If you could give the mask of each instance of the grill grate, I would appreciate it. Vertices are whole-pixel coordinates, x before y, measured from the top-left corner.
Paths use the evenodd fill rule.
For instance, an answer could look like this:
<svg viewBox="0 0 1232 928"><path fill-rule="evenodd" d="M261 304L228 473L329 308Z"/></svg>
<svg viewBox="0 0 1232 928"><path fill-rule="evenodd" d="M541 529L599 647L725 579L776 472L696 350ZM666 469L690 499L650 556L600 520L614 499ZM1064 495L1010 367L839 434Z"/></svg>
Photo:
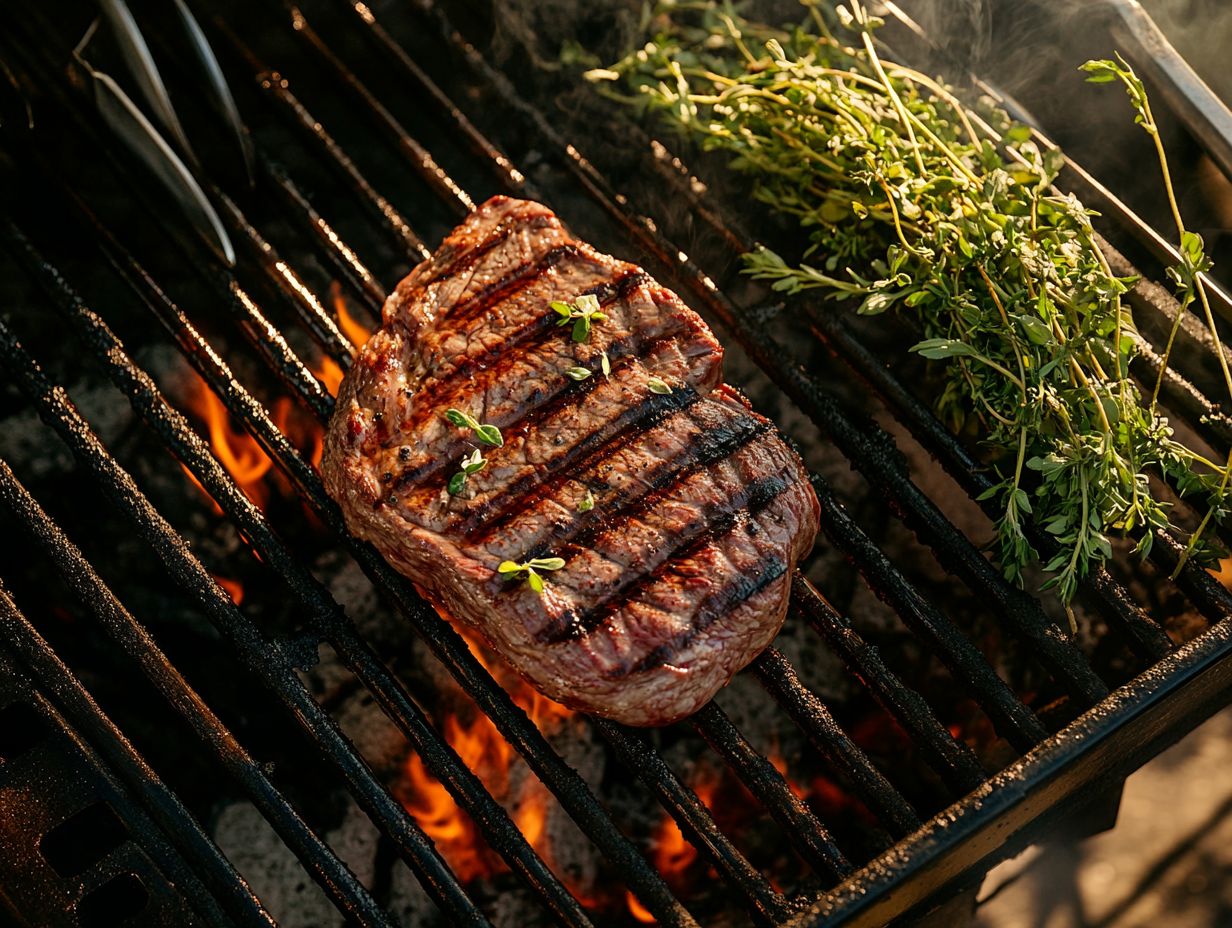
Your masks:
<svg viewBox="0 0 1232 928"><path fill-rule="evenodd" d="M1147 722L1182 724L1226 697L1228 630L1221 626L1178 651L1122 586L1103 570L1091 578L1088 592L1141 658L1157 665L1132 686L1109 697L1106 685L1033 598L1013 588L911 478L888 433L855 420L806 370L784 363L777 344L623 196L429 5L425 16L487 90L539 140L546 155L664 271L661 276L725 326L772 381L825 432L945 566L994 607L1080 708L1101 704L1102 717L1081 720L1079 743L1048 741L1048 728L1011 691L965 635L902 574L845 510L825 481L816 479L827 536L945 666L1013 747L1030 757L989 781L973 751L951 734L928 704L800 573L792 580L792 619L812 627L912 740L952 797L972 793L962 805L894 849L896 865L859 871L816 816L715 703L692 719L693 726L776 821L821 882L812 919L858 916L865 925L898 914L993 852L975 839L1006 822L1005 842L1044 812L1035 791L1057 781L1059 799L1142 758L1161 737ZM148 426L203 486L297 601L313 634L330 644L505 861L561 924L589 926L592 917L557 878L306 566L297 559L104 322L16 225L8 223L3 238ZM689 926L695 921L594 795L445 622L369 547L351 540L313 468L159 284L64 180L25 158L20 165L62 191L59 205L94 235L107 264L168 333L235 420L241 422L382 593L393 602L661 925ZM412 817L398 804L296 675L298 642L268 638L230 600L4 322L0 324L0 355L11 378L192 598L343 776L351 793L442 909L457 923L486 924L486 918ZM0 493L82 600L190 724L338 907L359 924L389 924L383 908L250 757L1 461ZM748 860L641 734L598 719L596 729L715 867L757 923L783 924L797 909ZM896 839L916 830L921 818L802 683L784 655L772 647L752 669L775 701ZM220 21L214 28L247 64L271 108L350 192L395 249L425 256L424 240L277 74ZM155 207L149 210L282 384L322 424L333 400L251 293ZM981 494L988 480L965 450L842 321L802 302L815 333L868 382L971 496ZM210 188L241 248L241 261L330 357L345 369L354 348L315 295L222 189ZM451 214L460 217L473 201L295 9L288 25ZM538 196L538 191L463 114L365 6L346 5L353 22L401 81L417 88L502 190ZM384 296L375 277L280 165L258 147L259 176L284 209L284 219L371 312ZM48 25L37 10L24 10L3 50L27 85L45 87L44 100L105 154L109 146L32 39ZM183 838L216 901L237 924L266 923L268 916L194 824ZM1204 572L1190 565L1180 576L1180 588L1213 624L1230 614L1232 598ZM0 610L30 661L55 659L5 599ZM713 208L694 210L736 252L747 245ZM1198 391L1176 376L1168 397L1190 397L1189 410L1211 409ZM1180 684L1192 678L1212 701L1201 709L1181 695ZM1179 549L1163 536L1153 551L1165 569L1173 567ZM177 828L182 810L167 804L159 824L168 835ZM96 721L95 739L122 745L120 733ZM890 890L910 878L915 889L892 896ZM1146 729L1153 739L1130 749Z"/></svg>

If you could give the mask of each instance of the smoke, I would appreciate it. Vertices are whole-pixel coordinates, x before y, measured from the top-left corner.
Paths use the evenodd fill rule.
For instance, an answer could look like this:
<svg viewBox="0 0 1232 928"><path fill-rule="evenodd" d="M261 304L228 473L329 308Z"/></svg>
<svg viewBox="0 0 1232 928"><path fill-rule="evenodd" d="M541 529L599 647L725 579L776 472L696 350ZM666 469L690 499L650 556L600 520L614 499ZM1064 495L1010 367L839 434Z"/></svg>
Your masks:
<svg viewBox="0 0 1232 928"><path fill-rule="evenodd" d="M1018 103L1045 132L1159 230L1172 228L1150 141L1133 122L1132 109L1117 87L1088 85L1077 69L1084 61L1124 52L1132 61L1134 49L1117 47L1107 5L1099 0L895 0L923 28L933 49L928 49L891 21L884 34L898 57L961 87L972 73ZM539 91L558 112L591 111L595 119L606 122L588 87L576 77L580 70L613 61L645 39L647 5L640 0L505 0L491 5L493 29L488 49L531 95ZM1220 268L1232 268L1232 185L1202 161L1201 152L1154 93L1155 107L1175 169L1177 186L1189 226L1203 233ZM1232 101L1232 71L1223 67L1224 46L1232 31L1232 0L1140 0L1178 50L1225 101ZM755 0L740 5L747 16L777 23L801 19L804 10L796 0Z"/></svg>

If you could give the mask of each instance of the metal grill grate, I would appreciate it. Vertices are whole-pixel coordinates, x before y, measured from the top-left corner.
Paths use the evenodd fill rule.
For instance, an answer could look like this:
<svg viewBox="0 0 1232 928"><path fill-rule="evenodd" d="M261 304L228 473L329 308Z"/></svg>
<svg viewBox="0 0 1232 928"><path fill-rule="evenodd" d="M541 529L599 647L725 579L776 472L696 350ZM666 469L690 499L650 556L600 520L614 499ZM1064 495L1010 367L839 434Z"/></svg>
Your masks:
<svg viewBox="0 0 1232 928"><path fill-rule="evenodd" d="M757 325L754 308L736 305L623 195L451 26L437 6L414 13L420 27L436 30L467 71L536 141L545 157L677 288L732 335L770 379L827 435L940 561L992 607L1079 708L1100 707L1055 739L970 641L886 556L818 477L824 531L1024 758L990 781L973 751L950 733L929 704L800 573L793 578L791 619L812 628L903 730L958 805L920 829L920 815L837 723L780 651L771 648L751 668L768 693L879 821L885 855L868 864L843 847L715 703L690 722L775 821L818 878L817 898L786 898L753 866L642 734L599 719L591 723L713 866L756 923L881 923L1029 834L1029 825L1090 784L1121 775L1228 695L1228 631L1220 625L1179 650L1106 571L1091 577L1087 593L1151 671L1114 695L1035 599L1012 587L911 478L888 433L853 418L806 369L782 362L781 348ZM351 539L314 469L196 327L122 242L125 232L96 217L69 179L46 170L31 152L14 151L14 167L49 187L40 206L89 231L109 267L167 333L231 415L248 431L378 589L400 611L661 925L692 926L695 920L596 797L445 622L369 547ZM5 221L4 242L160 442L191 472L296 601L314 638L328 642L511 869L561 924L585 926L594 918L545 863L323 586L296 556L103 320L23 231L18 222ZM486 917L425 835L298 677L296 643L269 637L236 606L104 445L61 388L50 381L7 323L0 322L0 355L8 376L73 453L81 469L156 553L170 577L201 610L340 774L354 798L445 913L458 923L486 924ZM189 725L340 910L359 925L390 923L377 900L267 776L1 461L0 495L81 600ZM240 248L241 269L289 311L326 355L345 370L354 348L292 264L310 255L334 272L360 304L376 313L384 292L355 249L342 240L281 164L257 146L259 179L303 249L284 259L221 186L208 188ZM270 109L249 118L281 120L350 193L392 248L418 258L427 254L423 238L277 73L219 19L212 31L252 73ZM323 425L332 411L332 397L262 307L262 299L155 205L146 209L290 395ZM151 811L150 840L182 833L176 845L200 878L202 913L221 909L237 924L267 924L270 916L95 708L92 737L111 748ZM337 10L384 64L391 87L414 87L473 160L470 167L506 192L542 196L361 3ZM863 377L973 498L989 485L976 461L840 319L800 303L816 333ZM291 9L281 22L452 216L461 217L474 201L313 28L302 11ZM55 31L38 10L7 11L0 51L28 88L41 87L36 103L71 123L73 134L107 156L117 177L131 177L96 125L84 98L62 78L37 37ZM1232 612L1232 597L1192 564L1181 573L1179 586L1213 626ZM663 183L737 253L747 246L720 213L667 174ZM55 656L6 598L0 611L25 660L51 666ZM1167 398L1185 413L1219 415L1193 386L1173 376ZM1088 179L1076 174L1078 187L1132 232L1133 220ZM1176 543L1161 535L1153 553L1165 570L1176 564Z"/></svg>

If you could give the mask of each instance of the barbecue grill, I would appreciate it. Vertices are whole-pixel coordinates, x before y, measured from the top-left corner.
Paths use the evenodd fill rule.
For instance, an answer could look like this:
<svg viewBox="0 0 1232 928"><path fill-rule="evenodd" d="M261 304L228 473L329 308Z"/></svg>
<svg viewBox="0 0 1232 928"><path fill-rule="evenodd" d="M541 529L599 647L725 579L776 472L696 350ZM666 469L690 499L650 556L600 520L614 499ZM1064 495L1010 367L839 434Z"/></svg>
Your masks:
<svg viewBox="0 0 1232 928"><path fill-rule="evenodd" d="M213 836L209 791L185 772L198 767L226 774L226 792L253 808L348 923L391 925L389 873L410 872L434 907L416 919L480 925L519 919L581 926L641 920L688 927L730 908L758 925L882 925L894 919L955 919L988 868L1062 825L1075 836L1110 825L1123 777L1227 703L1232 692L1232 598L1214 576L1190 563L1170 582L1182 548L1160 533L1144 566L1126 559L1089 577L1079 603L1086 648L1054 606L1006 583L973 534L989 472L890 365L876 336L804 298L778 307L731 271L751 240L722 190L710 191L663 141L620 121L618 147L509 78L464 32L461 6L320 0L300 8L264 0L201 15L253 137L251 180L189 71L176 62L174 31L155 14L142 26L186 110L200 112L198 174L236 256L185 221L99 117L89 81L69 54L93 15L84 2L53 11L22 4L0 11L0 55L10 80L0 140L6 258L23 271L0 323L4 413L41 419L25 455L0 461L1 519L14 545L0 572L0 911L21 925L273 924L278 917ZM903 754L900 769L831 704L814 669L773 646L748 670L812 763L857 811L858 826L833 821L769 752L727 694L662 736L586 719L643 811L658 803L715 876L702 903L663 874L605 784L580 774L509 692L507 682L370 547L349 537L285 408L317 434L333 409L326 368L346 369L358 337L326 296L330 281L371 325L387 289L473 204L498 191L541 199L599 248L638 261L718 326L753 397L781 409L780 424L807 449L820 433L909 539L891 551L851 509L835 475L815 476L826 549L851 565L924 659L913 665L878 647L856 614L838 608L828 572L796 572L788 625L826 650L849 690ZM583 893L470 767L433 713L434 691L320 579L309 545L352 564L521 758L602 859L604 895ZM315 692L307 672L326 650L450 796L537 910L497 916L430 837L359 735L338 722L335 693ZM1166 334L1177 307L1155 282L1173 256L1167 243L1073 162L1061 182L1096 210L1117 273L1143 273L1132 304L1146 341ZM167 378L169 345L262 452L299 506L260 506L202 436ZM672 737L707 747L764 814L764 826L800 865L787 886L661 749ZM1197 321L1180 330L1185 365L1163 381L1168 411L1223 455L1232 447L1232 423L1212 395L1213 347ZM354 851L330 840L312 790L316 779L363 810L381 873L361 873ZM276 589L283 613L236 601L207 564L216 552L198 533L202 517L232 534L250 586ZM926 591L900 550L940 564L999 632L991 642ZM146 584L201 620L199 636L180 639L143 591ZM78 492L69 511L46 470L67 447ZM943 502L922 487L929 454L962 492ZM1156 605L1165 596L1200 629L1165 628ZM1032 694L998 660L1000 647L1020 652ZM111 386L81 399L72 388L81 367ZM178 480L149 488L139 478L147 456ZM953 714L960 697L989 733L982 741ZM835 385L848 378L876 398L863 408ZM141 425L116 433L114 410L127 402ZM922 36L902 28L894 39L924 55ZM1159 358L1147 344L1138 362L1151 379ZM205 668L183 641L210 642ZM253 723L249 701L277 721ZM114 546L138 560L117 568ZM790 312L794 343L778 337ZM218 512L200 512L201 490Z"/></svg>

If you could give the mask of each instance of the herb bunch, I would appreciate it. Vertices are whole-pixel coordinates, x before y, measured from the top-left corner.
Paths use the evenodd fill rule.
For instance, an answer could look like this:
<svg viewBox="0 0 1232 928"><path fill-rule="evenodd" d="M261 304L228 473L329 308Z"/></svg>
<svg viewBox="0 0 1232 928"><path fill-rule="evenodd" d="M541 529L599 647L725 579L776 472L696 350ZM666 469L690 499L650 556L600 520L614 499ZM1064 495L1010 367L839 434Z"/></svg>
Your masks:
<svg viewBox="0 0 1232 928"><path fill-rule="evenodd" d="M1069 604L1081 578L1112 555L1111 534L1133 534L1145 554L1157 529L1183 534L1148 485L1152 473L1208 507L1207 517L1190 538L1187 553L1208 564L1220 553L1202 531L1228 517L1228 465L1210 461L1175 440L1167 421L1128 378L1137 336L1122 297L1134 281L1114 276L1098 247L1087 209L1052 187L1063 160L991 103L974 114L937 80L879 57L872 33L878 22L855 0L828 21L816 0L803 0L809 19L785 31L741 19L726 2L661 3L646 22L658 30L649 42L609 68L587 72L610 96L659 115L751 177L754 198L797 222L808 243L790 261L764 248L745 256L746 271L784 293L815 290L865 316L897 311L924 336L911 350L935 362L941 379L936 408L951 430L981 433L998 481L987 495L998 502L998 556L1011 581L1038 557L1023 528L1030 517L1057 543L1045 566L1062 601ZM1177 213L1185 263L1173 272L1184 305L1202 296L1199 272L1208 267L1199 237L1185 231ZM1130 70L1092 63L1096 80L1124 80L1144 129L1150 121L1149 104ZM1162 149L1158 147L1169 196L1174 201Z"/></svg>

